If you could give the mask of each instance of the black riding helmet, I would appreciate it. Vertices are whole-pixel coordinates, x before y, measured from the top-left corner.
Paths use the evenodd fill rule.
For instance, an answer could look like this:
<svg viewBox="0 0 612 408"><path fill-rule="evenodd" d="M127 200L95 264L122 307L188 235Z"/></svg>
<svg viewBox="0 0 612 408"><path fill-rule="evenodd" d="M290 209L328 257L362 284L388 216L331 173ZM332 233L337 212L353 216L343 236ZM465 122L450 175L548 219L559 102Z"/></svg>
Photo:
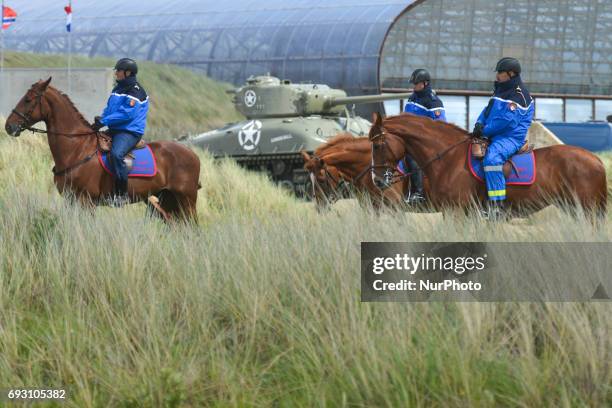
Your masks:
<svg viewBox="0 0 612 408"><path fill-rule="evenodd" d="M507 72L511 71L518 75L521 73L521 66L519 62L516 58L509 57L505 57L500 59L497 64L495 70L497 72Z"/></svg>
<svg viewBox="0 0 612 408"><path fill-rule="evenodd" d="M432 80L428 71L424 69L416 69L412 74L410 78L410 82L413 84L417 84L423 82L429 82Z"/></svg>
<svg viewBox="0 0 612 408"><path fill-rule="evenodd" d="M131 71L132 75L136 75L138 71L138 67L136 63L133 59L127 58L123 58L119 60L118 60L115 66L115 70Z"/></svg>

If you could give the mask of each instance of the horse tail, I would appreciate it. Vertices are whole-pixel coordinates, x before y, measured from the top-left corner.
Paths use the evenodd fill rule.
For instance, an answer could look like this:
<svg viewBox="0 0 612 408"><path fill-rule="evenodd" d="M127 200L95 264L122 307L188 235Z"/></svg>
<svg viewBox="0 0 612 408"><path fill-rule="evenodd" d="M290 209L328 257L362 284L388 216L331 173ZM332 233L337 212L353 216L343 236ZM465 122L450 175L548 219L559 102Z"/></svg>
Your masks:
<svg viewBox="0 0 612 408"><path fill-rule="evenodd" d="M610 193L607 183L607 178L604 174L604 181L605 185L602 192L600 199L598 202L597 212L599 216L603 219L605 219L607 211L607 203Z"/></svg>
<svg viewBox="0 0 612 408"><path fill-rule="evenodd" d="M596 198L595 208L594 208L596 216L601 220L605 220L607 213L607 204L609 197L612 193L607 181L607 176L605 167L602 161L599 157L595 156L600 163L600 169L601 177L598 195Z"/></svg>

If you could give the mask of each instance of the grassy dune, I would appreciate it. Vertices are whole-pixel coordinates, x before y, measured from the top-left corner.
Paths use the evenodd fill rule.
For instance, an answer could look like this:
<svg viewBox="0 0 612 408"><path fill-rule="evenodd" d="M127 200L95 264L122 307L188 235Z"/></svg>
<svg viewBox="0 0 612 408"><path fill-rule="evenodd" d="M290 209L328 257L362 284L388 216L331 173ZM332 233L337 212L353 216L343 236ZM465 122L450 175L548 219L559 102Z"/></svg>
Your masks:
<svg viewBox="0 0 612 408"><path fill-rule="evenodd" d="M596 231L589 224L567 219L553 209L530 218L525 225L491 225L464 218L443 221L440 216L391 213L379 217L344 200L328 214L318 215L310 205L296 201L258 175L246 173L230 162L215 163L202 153L201 189L198 204L200 225L172 227L145 218L142 204L119 210L98 209L93 216L66 203L52 186L50 153L43 137L26 134L16 140L0 133L0 384L4 387L66 387L69 407L108 406L436 406L611 406L612 400L612 307L608 304L485 304L369 304L359 302L359 241L480 241L609 241L612 237L612 223ZM610 169L612 156L604 156Z"/></svg>
<svg viewBox="0 0 612 408"><path fill-rule="evenodd" d="M180 67L140 61L138 79L151 97L151 103L148 121L147 138L166 139L185 134L202 132L219 127L228 122L239 120L242 116L234 108L230 98L224 91L233 87L229 84L221 83ZM17 52L5 52L5 66L14 68L35 67L55 67L66 68L66 55L47 55ZM104 67L113 68L115 63L114 59L96 57L92 58L74 56L72 62L73 67Z"/></svg>

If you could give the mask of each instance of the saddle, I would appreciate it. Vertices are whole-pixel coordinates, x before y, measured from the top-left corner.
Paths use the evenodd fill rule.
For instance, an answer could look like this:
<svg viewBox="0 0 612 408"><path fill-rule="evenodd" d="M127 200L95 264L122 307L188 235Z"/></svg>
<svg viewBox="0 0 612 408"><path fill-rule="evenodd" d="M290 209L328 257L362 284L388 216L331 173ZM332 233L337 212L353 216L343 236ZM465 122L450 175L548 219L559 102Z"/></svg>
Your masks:
<svg viewBox="0 0 612 408"><path fill-rule="evenodd" d="M474 138L471 144L471 152L474 157L478 159L483 159L486 154L487 149L490 143L489 139L481 138ZM511 157L503 166L503 172L505 177L508 178L513 170L518 174L516 167L512 161ZM534 148L534 144L529 144L527 139L524 144L513 156L515 155L532 152Z"/></svg>
<svg viewBox="0 0 612 408"><path fill-rule="evenodd" d="M97 137L99 149L101 153L106 153L110 152L112 145L112 137L108 133L104 132L99 132ZM143 149L147 146L145 141L141 138L134 148L125 156L124 161L126 165L129 173L132 170L135 156L132 152L135 150Z"/></svg>
<svg viewBox="0 0 612 408"><path fill-rule="evenodd" d="M104 153L105 153L110 151L112 146L112 137L108 133L104 132L99 132L97 138L98 136L98 140L99 150ZM145 139L140 139L136 146L131 150L136 150L144 148L146 145ZM131 152L127 154L133 158L134 156Z"/></svg>

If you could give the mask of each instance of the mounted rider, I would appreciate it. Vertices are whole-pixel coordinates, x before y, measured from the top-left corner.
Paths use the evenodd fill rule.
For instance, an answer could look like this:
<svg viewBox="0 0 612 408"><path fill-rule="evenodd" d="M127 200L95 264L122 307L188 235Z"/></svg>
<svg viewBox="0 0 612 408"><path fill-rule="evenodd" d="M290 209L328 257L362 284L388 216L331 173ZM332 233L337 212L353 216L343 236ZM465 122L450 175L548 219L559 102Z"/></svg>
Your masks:
<svg viewBox="0 0 612 408"><path fill-rule="evenodd" d="M431 77L428 71L421 68L414 71L410 77L410 81L414 86L413 92L405 105L404 112L427 117L436 120L446 121L445 109L442 102L431 87ZM404 159L407 163L411 172L411 189L405 199L408 204L420 204L424 202L425 198L423 188L423 173L415 160L411 156L407 155ZM400 162L400 167L403 168L403 163Z"/></svg>
<svg viewBox="0 0 612 408"><path fill-rule="evenodd" d="M529 92L521 79L521 67L517 58L505 57L498 61L495 69L497 73L494 93L487 106L480 115L472 133L474 137L487 137L490 141L483 163L488 194L488 209L485 214L490 219L498 219L503 215L504 205L506 197L506 182L503 170L503 164L525 144L527 133L534 115L534 104Z"/></svg>
<svg viewBox="0 0 612 408"><path fill-rule="evenodd" d="M112 206L120 206L129 202L128 187L128 170L124 160L125 156L134 148L144 135L149 105L149 99L145 90L137 81L138 66L134 60L129 58L123 58L118 60L115 66L116 85L113 89L106 106L101 116L96 116L93 127L96 131L107 125L108 133L112 138L112 145L110 156L115 178Z"/></svg>

